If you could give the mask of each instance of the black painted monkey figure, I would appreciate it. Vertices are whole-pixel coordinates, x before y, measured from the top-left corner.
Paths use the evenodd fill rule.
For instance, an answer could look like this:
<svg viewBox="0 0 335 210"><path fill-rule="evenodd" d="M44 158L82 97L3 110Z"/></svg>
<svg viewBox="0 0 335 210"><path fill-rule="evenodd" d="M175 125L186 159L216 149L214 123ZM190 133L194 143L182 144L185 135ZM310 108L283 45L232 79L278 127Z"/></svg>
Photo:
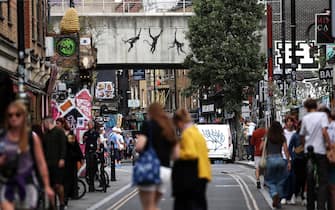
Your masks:
<svg viewBox="0 0 335 210"><path fill-rule="evenodd" d="M177 38L177 30L176 28L175 34L175 38L173 44L172 42L172 46L168 47L170 48L168 49L175 48L176 46L177 50L179 56L181 51L183 53L186 54L183 48L184 47L184 43L178 41Z"/></svg>
<svg viewBox="0 0 335 210"><path fill-rule="evenodd" d="M130 38L127 40L121 40L126 44L128 43L130 46L128 50L128 52L130 52L132 48L133 48L135 43L140 39L141 31L141 29L140 29L138 34L134 37Z"/></svg>
<svg viewBox="0 0 335 210"><path fill-rule="evenodd" d="M152 35L151 30L149 27L149 33L150 37L152 40L151 44L148 40L144 40L144 42L147 42L151 47L151 49L150 50L152 54L156 51L156 49L157 43L159 38L163 32L163 29L161 29L160 33L158 35L154 36Z"/></svg>

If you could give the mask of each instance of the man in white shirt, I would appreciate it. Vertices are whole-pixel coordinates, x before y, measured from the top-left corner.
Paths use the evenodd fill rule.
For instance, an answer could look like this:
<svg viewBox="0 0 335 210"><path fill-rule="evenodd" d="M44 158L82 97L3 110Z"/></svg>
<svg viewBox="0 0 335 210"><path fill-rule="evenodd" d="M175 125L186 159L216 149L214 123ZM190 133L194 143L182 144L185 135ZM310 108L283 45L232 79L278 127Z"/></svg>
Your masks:
<svg viewBox="0 0 335 210"><path fill-rule="evenodd" d="M319 183L319 188L316 197L317 202L318 210L326 210L326 203L328 199L328 161L326 156L326 152L327 148L330 144L330 139L327 130L328 124L329 124L327 115L322 112L317 112L317 101L313 99L307 99L304 104L304 106L308 113L303 117L302 122L301 130L300 132L301 140L304 145L305 153L307 153L307 149L310 145L314 148L315 158L316 166L317 164ZM307 210L315 210L315 193L313 190L314 186L307 186ZM307 177L308 181L311 177ZM312 176L308 173L307 176Z"/></svg>

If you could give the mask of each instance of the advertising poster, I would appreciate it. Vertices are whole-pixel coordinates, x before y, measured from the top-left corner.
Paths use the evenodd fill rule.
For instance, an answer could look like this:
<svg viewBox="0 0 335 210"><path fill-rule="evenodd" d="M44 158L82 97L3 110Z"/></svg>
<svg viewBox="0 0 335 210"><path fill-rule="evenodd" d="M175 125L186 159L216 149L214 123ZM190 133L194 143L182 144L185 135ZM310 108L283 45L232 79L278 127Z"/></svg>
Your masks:
<svg viewBox="0 0 335 210"><path fill-rule="evenodd" d="M113 99L115 96L115 84L112 82L98 82L96 87L96 91L95 96L97 99Z"/></svg>

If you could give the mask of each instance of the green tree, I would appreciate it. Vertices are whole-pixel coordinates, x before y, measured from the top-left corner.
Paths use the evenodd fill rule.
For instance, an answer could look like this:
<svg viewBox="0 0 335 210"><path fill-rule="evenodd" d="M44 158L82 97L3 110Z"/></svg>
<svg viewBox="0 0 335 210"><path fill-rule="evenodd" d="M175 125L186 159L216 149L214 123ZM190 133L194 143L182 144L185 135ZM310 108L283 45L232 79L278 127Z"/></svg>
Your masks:
<svg viewBox="0 0 335 210"><path fill-rule="evenodd" d="M194 0L193 4L195 15L189 19L189 32L188 36L192 53L185 59L185 65L191 70L189 76L191 80L191 84L186 93L192 94L199 90L213 90L216 85L222 87L222 93L225 109L229 111L239 112L240 105L243 99L243 90L247 87L254 87L255 83L262 78L264 62L264 57L260 52L260 39L261 21L264 14L264 6L259 5L256 0Z"/></svg>

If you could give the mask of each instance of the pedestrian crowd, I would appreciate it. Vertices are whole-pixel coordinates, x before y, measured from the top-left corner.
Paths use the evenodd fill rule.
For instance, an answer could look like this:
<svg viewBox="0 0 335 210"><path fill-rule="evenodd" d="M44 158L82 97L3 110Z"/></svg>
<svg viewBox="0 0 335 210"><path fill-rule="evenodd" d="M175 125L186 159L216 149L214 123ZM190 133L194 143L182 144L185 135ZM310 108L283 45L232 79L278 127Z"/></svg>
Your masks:
<svg viewBox="0 0 335 210"><path fill-rule="evenodd" d="M148 109L149 120L143 126L136 139L136 151L140 153L133 170L133 184L137 186L139 190L140 201L144 210L158 210L158 206L163 194L167 192L169 182L172 178L172 192L174 199L174 210L207 210L207 205L206 192L207 184L211 179L211 172L210 161L208 157L208 151L205 139L198 129L193 123L190 115L187 110L183 109L178 110L174 115L173 119L171 119L160 104L154 103ZM182 134L178 137L176 133L176 128Z"/></svg>
<svg viewBox="0 0 335 210"><path fill-rule="evenodd" d="M307 114L299 121L295 115L290 115L285 118L283 125L279 122L275 121L267 128L264 121L260 120L258 124L258 128L254 130L249 140L249 151L252 150L256 168L256 186L258 189L263 188L259 176L264 175L264 185L268 190L273 202L273 207L279 209L288 204L294 205L298 204L305 205L308 210L315 210L315 206L318 210L335 210L335 121L335 117L328 108L318 104L316 100L312 99L307 99L304 104Z"/></svg>
<svg viewBox="0 0 335 210"><path fill-rule="evenodd" d="M178 110L172 118L166 113L161 105L156 103L152 104L148 110L149 119L144 124L140 132L136 136L126 133L123 137L121 128L114 127L110 133L106 132L104 128L98 128L93 121L88 122L88 130L84 133L82 139L86 149L83 153L75 135L64 117L55 120L51 117L47 117L43 120L41 125L30 125L27 107L23 101L15 100L12 90L12 84L8 84L0 90L0 94L7 95L1 104L0 119L0 209L4 210L25 209L35 209L40 206L40 201L46 197L49 202L49 209L65 209L70 199L76 199L78 195L78 168L86 162L86 176L90 192L96 191L94 184L98 169L97 154L101 148L115 157L112 161L116 167L121 167L121 160L126 158L131 159L138 159L134 162L132 182L138 187L141 203L144 210L157 210L160 200L169 187L169 183L172 178L172 189L175 200L174 205L174 210L207 210L206 192L207 184L211 179L211 168L205 139L198 129L192 122L190 114L184 109ZM11 80L7 77L0 76L0 80L7 82ZM181 136L176 136L178 130Z"/></svg>

